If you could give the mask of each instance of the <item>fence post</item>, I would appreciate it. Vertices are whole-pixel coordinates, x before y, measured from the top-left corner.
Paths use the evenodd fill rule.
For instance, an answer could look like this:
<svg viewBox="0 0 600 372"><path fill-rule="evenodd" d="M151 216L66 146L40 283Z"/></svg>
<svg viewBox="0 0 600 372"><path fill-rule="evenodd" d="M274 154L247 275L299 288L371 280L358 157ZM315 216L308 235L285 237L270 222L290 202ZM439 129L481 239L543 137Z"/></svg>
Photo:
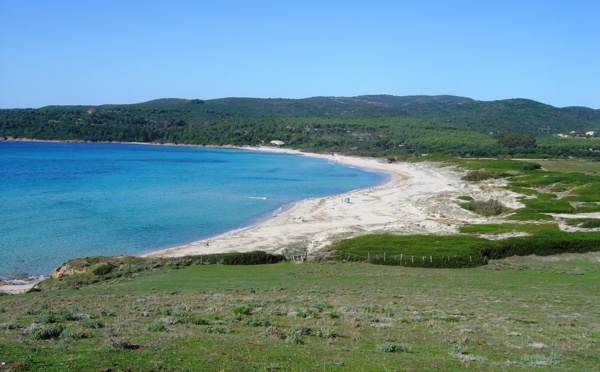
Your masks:
<svg viewBox="0 0 600 372"><path fill-rule="evenodd" d="M384 250L383 257L384 263L386 260L386 253Z"/></svg>

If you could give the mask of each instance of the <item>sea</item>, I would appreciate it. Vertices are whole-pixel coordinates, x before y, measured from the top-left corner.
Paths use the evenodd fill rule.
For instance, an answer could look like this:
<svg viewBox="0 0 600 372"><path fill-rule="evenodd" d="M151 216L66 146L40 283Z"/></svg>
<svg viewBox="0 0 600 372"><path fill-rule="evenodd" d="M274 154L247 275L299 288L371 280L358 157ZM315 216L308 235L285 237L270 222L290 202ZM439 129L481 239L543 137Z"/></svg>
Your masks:
<svg viewBox="0 0 600 372"><path fill-rule="evenodd" d="M256 225L301 199L334 195L379 184L385 179L382 174L340 165L324 159L271 152L234 149L94 143L12 142L0 142L0 280L46 275L70 259L87 256L135 255L180 245Z"/></svg>

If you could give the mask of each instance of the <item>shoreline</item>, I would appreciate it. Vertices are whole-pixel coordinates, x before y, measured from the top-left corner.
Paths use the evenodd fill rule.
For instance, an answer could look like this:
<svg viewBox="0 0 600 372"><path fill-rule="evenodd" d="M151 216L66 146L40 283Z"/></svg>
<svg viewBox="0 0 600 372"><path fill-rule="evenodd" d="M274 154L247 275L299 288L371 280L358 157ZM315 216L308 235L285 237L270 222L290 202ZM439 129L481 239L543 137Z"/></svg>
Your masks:
<svg viewBox="0 0 600 372"><path fill-rule="evenodd" d="M467 223L480 223L492 221L496 219L482 217L461 208L456 197L469 194L477 199L499 198L508 207L518 207L517 194L485 184L473 184L461 180L462 173L451 167L443 167L429 163L411 163L399 162L389 163L384 159L325 154L304 153L297 150L275 148L235 147L242 150L265 151L313 157L386 175L383 183L370 188L353 190L343 194L326 197L304 199L294 203L291 207L256 225L174 247L162 249L140 255L144 257L177 257L189 255L235 252L246 252L256 250L294 255L319 251L339 240L367 234L382 233L403 235L418 234L448 235L457 233L459 227ZM343 202L348 197L349 202Z"/></svg>
<svg viewBox="0 0 600 372"><path fill-rule="evenodd" d="M303 199L277 210L272 216L251 225L183 245L155 250L137 255L144 257L176 257L191 255L261 250L266 252L296 255L318 251L341 239L345 239L361 235L378 233L404 235L420 234L441 235L457 234L459 227L467 223L489 223L497 220L479 216L460 208L457 197L468 194L476 199L497 198L510 208L518 208L521 204L516 200L519 195L496 187L490 183L473 184L460 179L464 172L454 168L426 162L422 163L388 162L382 158L356 157L329 153L325 154L308 153L297 150L273 147L223 146L218 148L273 152L277 153L318 158L335 163L385 175L382 183L374 187L353 190L343 194L326 197ZM32 284L0 285L0 293L20 289L19 293L25 292ZM211 147L207 146L147 143L105 142L112 143L164 146ZM41 142L67 142L63 141L36 141ZM349 202L344 202L344 198L349 198Z"/></svg>
<svg viewBox="0 0 600 372"><path fill-rule="evenodd" d="M306 156L333 162L345 166L358 168L364 171L380 174L382 181L380 184L370 187L351 190L345 193L323 197L318 197L303 199L284 204L274 211L266 214L253 223L209 237L176 246L151 250L145 253L137 255L141 257L167 257L172 255L164 253L177 251L185 247L196 246L203 249L209 247L212 242L223 241L230 237L244 234L245 232L259 228L264 225L268 225L274 219L281 215L289 215L298 205L311 200L318 200L328 198L342 198L343 196L357 192L382 186L391 180L391 174L386 171L357 165L352 162L347 163L347 156L332 153L322 154L303 152L299 150L266 146L259 147L245 146L233 146L225 147L221 146L215 148L231 149L260 152L267 152L297 156ZM218 253L237 252L239 250L215 250L213 246L209 253ZM378 161L376 158L350 157L357 159L371 159ZM255 249L244 249L239 252L257 250ZM196 253L189 254L204 254L208 252L203 251ZM260 248L262 250L272 252L274 251ZM194 146L197 147L211 147L209 146ZM300 222L299 215L296 220ZM303 217L303 222L308 222ZM153 145L163 145L161 144L150 144Z"/></svg>

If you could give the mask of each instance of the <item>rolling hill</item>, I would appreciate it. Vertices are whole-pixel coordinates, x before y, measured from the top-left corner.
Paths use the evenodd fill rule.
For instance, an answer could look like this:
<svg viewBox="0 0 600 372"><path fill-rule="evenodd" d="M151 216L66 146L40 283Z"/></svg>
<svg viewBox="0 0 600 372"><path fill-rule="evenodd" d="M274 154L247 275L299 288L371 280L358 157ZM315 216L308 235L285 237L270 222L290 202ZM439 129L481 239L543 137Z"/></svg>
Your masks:
<svg viewBox="0 0 600 372"><path fill-rule="evenodd" d="M483 156L510 155L589 156L598 147L595 143L581 142L581 138L565 139L560 143L553 142L558 133L577 133L584 137L586 132L600 129L600 111L583 107L558 108L528 99L513 99L493 101L479 101L464 97L446 95L424 96L365 95L354 97L314 97L303 99L222 98L209 100L165 98L136 104L89 106L49 106L37 109L18 109L0 110L0 138L26 138L50 140L123 141L196 144L203 145L261 145L276 139L284 141L290 147L309 150L344 151L358 154L387 155L402 155L420 153L436 153ZM502 150L497 141L498 132L537 138L539 147ZM516 142L533 143L530 139Z"/></svg>

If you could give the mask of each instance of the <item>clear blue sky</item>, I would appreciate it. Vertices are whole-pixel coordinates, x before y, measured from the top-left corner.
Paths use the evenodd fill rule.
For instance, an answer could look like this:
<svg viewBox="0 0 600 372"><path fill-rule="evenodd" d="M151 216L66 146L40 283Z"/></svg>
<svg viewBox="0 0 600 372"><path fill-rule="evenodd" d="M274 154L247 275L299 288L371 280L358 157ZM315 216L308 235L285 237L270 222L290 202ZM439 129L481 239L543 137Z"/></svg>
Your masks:
<svg viewBox="0 0 600 372"><path fill-rule="evenodd" d="M207 99L227 97L298 98L317 96L351 96L368 94L417 95L451 94L484 100L528 98L559 107L584 106L600 109L600 0L566 0L449 0L445 1L411 0L316 0L188 0L153 1L113 0L92 1L82 0L0 0L0 108L18 108L76 104L136 103L158 98L194 98Z"/></svg>

